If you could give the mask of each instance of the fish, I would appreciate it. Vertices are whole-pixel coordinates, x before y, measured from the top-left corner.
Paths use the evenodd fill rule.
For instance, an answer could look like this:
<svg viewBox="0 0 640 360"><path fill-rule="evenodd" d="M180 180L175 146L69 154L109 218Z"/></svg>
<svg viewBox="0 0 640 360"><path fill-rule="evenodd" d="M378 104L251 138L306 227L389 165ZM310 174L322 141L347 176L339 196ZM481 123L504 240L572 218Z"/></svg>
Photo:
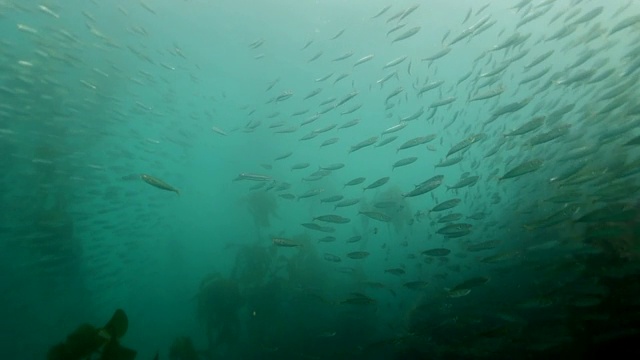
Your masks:
<svg viewBox="0 0 640 360"><path fill-rule="evenodd" d="M363 187L363 191L369 190L372 189L377 188L387 183L390 179L390 177L383 177L379 179L370 184L364 188Z"/></svg>
<svg viewBox="0 0 640 360"><path fill-rule="evenodd" d="M403 286L409 289L414 290L421 290L425 289L428 285L428 282L424 281L411 281L403 284Z"/></svg>
<svg viewBox="0 0 640 360"><path fill-rule="evenodd" d="M314 61L318 59L319 57L323 55L323 51L320 51L317 53L308 60L307 62L309 62L309 63Z"/></svg>
<svg viewBox="0 0 640 360"><path fill-rule="evenodd" d="M441 211L448 210L458 205L459 205L462 200L458 198L454 198L440 203L435 206L430 210L429 209L429 213L433 212L437 212Z"/></svg>
<svg viewBox="0 0 640 360"><path fill-rule="evenodd" d="M345 165L342 163L335 163L333 164L332 164L324 166L320 166L320 169L325 170L333 171L338 170L344 167Z"/></svg>
<svg viewBox="0 0 640 360"><path fill-rule="evenodd" d="M333 236L326 236L318 240L318 242L325 242L323 243L335 242L336 238Z"/></svg>
<svg viewBox="0 0 640 360"><path fill-rule="evenodd" d="M330 40L334 40L341 36L345 31L347 29L342 29L336 33L337 34L333 36Z"/></svg>
<svg viewBox="0 0 640 360"><path fill-rule="evenodd" d="M310 41L307 41L303 47L302 46L301 50L305 50L306 49L313 43L313 40L308 40Z"/></svg>
<svg viewBox="0 0 640 360"><path fill-rule="evenodd" d="M446 223L456 221L462 219L463 215L460 213L453 213L444 216L438 219L438 223Z"/></svg>
<svg viewBox="0 0 640 360"><path fill-rule="evenodd" d="M386 98L385 100L385 104L387 104L389 100L400 94L404 91L404 88L402 87L398 87L391 92L389 94Z"/></svg>
<svg viewBox="0 0 640 360"><path fill-rule="evenodd" d="M632 15L627 17L620 21L615 25L611 28L608 35L610 36L618 32L636 24L640 22L640 14L636 14L638 15Z"/></svg>
<svg viewBox="0 0 640 360"><path fill-rule="evenodd" d="M360 120L361 119L354 119L345 123L339 127L337 128L339 129L343 129L355 126L355 125L359 124Z"/></svg>
<svg viewBox="0 0 640 360"><path fill-rule="evenodd" d="M502 242L501 240L487 240L489 241L485 241L473 244L467 245L466 250L472 252L477 252L486 250L490 250L494 249L499 246Z"/></svg>
<svg viewBox="0 0 640 360"><path fill-rule="evenodd" d="M354 305L368 305L375 304L376 300L372 298L362 295L361 296L357 296L343 300L339 303L341 304Z"/></svg>
<svg viewBox="0 0 640 360"><path fill-rule="evenodd" d="M470 187L476 184L480 177L478 176L468 176L461 179L455 184L451 186L447 186L447 190L464 188L465 187Z"/></svg>
<svg viewBox="0 0 640 360"><path fill-rule="evenodd" d="M290 98L294 95L292 91L285 91L283 92L275 98L275 102L277 103L283 101L284 101Z"/></svg>
<svg viewBox="0 0 640 360"><path fill-rule="evenodd" d="M391 5L388 5L383 8L375 15L371 18L373 19L377 18L381 16L388 11L391 7Z"/></svg>
<svg viewBox="0 0 640 360"><path fill-rule="evenodd" d="M287 158L291 156L294 153L292 152L287 152L285 153L280 155L275 158L274 161L282 160Z"/></svg>
<svg viewBox="0 0 640 360"><path fill-rule="evenodd" d="M424 107L421 107L419 110L412 114L402 118L400 118L400 122L405 124L409 121L415 120L417 119L424 114Z"/></svg>
<svg viewBox="0 0 640 360"><path fill-rule="evenodd" d="M421 30L421 26L416 26L406 31L395 38L392 42L393 43L407 39L414 36L415 35Z"/></svg>
<svg viewBox="0 0 640 360"><path fill-rule="evenodd" d="M364 182L367 179L364 177L357 177L345 183L344 187L358 185Z"/></svg>
<svg viewBox="0 0 640 360"><path fill-rule="evenodd" d="M377 220L383 222L390 222L392 219L392 217L386 214L380 212L374 211L359 211L358 214L364 215L372 219Z"/></svg>
<svg viewBox="0 0 640 360"><path fill-rule="evenodd" d="M282 247L296 247L301 246L301 244L295 241L289 239L283 238L274 238L276 237L272 238L272 243L277 246Z"/></svg>
<svg viewBox="0 0 640 360"><path fill-rule="evenodd" d="M492 115L491 115L490 119L485 122L485 125L494 121L503 115L512 113L516 112L520 110L530 103L533 98L532 97L528 97L518 101L516 101L500 107L493 111Z"/></svg>
<svg viewBox="0 0 640 360"><path fill-rule="evenodd" d="M484 135L480 134L475 134L468 137L462 141L453 146L448 152L446 156L448 157L458 152L466 149L476 142L482 139Z"/></svg>
<svg viewBox="0 0 640 360"><path fill-rule="evenodd" d="M407 149L417 146L425 144L432 141L436 138L436 134L432 134L430 135L417 137L409 140L404 143L398 148L396 152Z"/></svg>
<svg viewBox="0 0 640 360"><path fill-rule="evenodd" d="M442 175L437 175L425 181L418 185L416 185L414 189L406 193L402 194L403 197L413 197L424 194L433 190L439 187L442 183L444 176Z"/></svg>
<svg viewBox="0 0 640 360"><path fill-rule="evenodd" d="M422 255L440 257L449 255L451 252L451 250L444 248L432 248L434 249L429 249L424 251L421 253Z"/></svg>
<svg viewBox="0 0 640 360"><path fill-rule="evenodd" d="M414 4L405 10L399 18L398 21L400 21L404 19L409 15L415 11L419 6L419 4Z"/></svg>
<svg viewBox="0 0 640 360"><path fill-rule="evenodd" d="M319 94L322 90L322 88L316 88L307 94L303 99L304 100L306 100L315 96Z"/></svg>
<svg viewBox="0 0 640 360"><path fill-rule="evenodd" d="M460 156L456 157L452 157L443 159L437 164L433 167L446 167L454 165L462 161L463 160L463 156Z"/></svg>
<svg viewBox="0 0 640 360"><path fill-rule="evenodd" d="M381 147L386 145L394 141L399 137L395 136L390 136L392 137L388 137L382 140L378 143L373 146L377 147Z"/></svg>
<svg viewBox="0 0 640 360"><path fill-rule="evenodd" d="M354 251L356 252L351 252L346 255L348 257L352 259L363 259L369 256L370 254L369 252L363 251Z"/></svg>
<svg viewBox="0 0 640 360"><path fill-rule="evenodd" d="M511 136L522 135L533 131L543 126L546 118L546 116L536 116L524 124L512 131L504 134L504 136Z"/></svg>
<svg viewBox="0 0 640 360"><path fill-rule="evenodd" d="M298 164L294 164L291 168L291 171L295 170L299 170L304 169L309 167L311 165L308 163L296 163Z"/></svg>
<svg viewBox="0 0 640 360"><path fill-rule="evenodd" d="M323 141L320 145L320 147L323 147L335 144L336 143L341 139L339 138L333 138Z"/></svg>
<svg viewBox="0 0 640 360"><path fill-rule="evenodd" d="M385 269L384 272L387 273L398 276L400 275L404 275L406 272L404 269L400 268L392 268L388 269Z"/></svg>
<svg viewBox="0 0 640 360"><path fill-rule="evenodd" d="M451 52L451 48L449 47L444 47L444 48L437 52L420 60L425 61L433 62L433 61L443 57Z"/></svg>
<svg viewBox="0 0 640 360"><path fill-rule="evenodd" d="M507 171L504 175L499 178L499 180L502 180L517 177L529 173L533 172L541 168L544 163L543 159L534 159L532 160L526 161Z"/></svg>
<svg viewBox="0 0 640 360"><path fill-rule="evenodd" d="M439 99L433 102L429 105L429 108L435 109L436 108L450 104L454 102L457 98L456 96L450 96L448 97Z"/></svg>
<svg viewBox="0 0 640 360"><path fill-rule="evenodd" d="M368 55L364 56L356 61L353 66L354 67L358 66L373 59L374 57L373 53Z"/></svg>
<svg viewBox="0 0 640 360"><path fill-rule="evenodd" d="M477 276L468 279L457 285L453 287L450 291L450 292L455 291L466 289L472 289L472 288L486 284L490 279L489 277L483 276Z"/></svg>
<svg viewBox="0 0 640 360"><path fill-rule="evenodd" d="M468 102L472 102L476 101L489 99L498 96L503 93L506 89L502 86L487 91L482 93L478 93L472 96L468 99Z"/></svg>
<svg viewBox="0 0 640 360"><path fill-rule="evenodd" d="M327 233L331 233L335 232L335 229L331 227L326 226L322 226L315 223L302 223L301 225L309 229Z"/></svg>
<svg viewBox="0 0 640 360"><path fill-rule="evenodd" d="M443 235L454 235L458 233L462 233L467 231L472 228L472 224L460 223L451 223L437 230L436 233Z"/></svg>
<svg viewBox="0 0 640 360"><path fill-rule="evenodd" d="M415 157L407 157L409 158L404 158L397 161L392 165L392 170L396 169L394 168L405 166L413 163L419 158Z"/></svg>
<svg viewBox="0 0 640 360"><path fill-rule="evenodd" d="M386 34L388 36L392 33L406 26L408 24L404 23L401 23L403 24L399 24L388 31Z"/></svg>
<svg viewBox="0 0 640 360"><path fill-rule="evenodd" d="M354 205L360 202L360 199L356 199L358 198L354 199L349 199L341 201L334 206L334 210L340 207L346 207Z"/></svg>
<svg viewBox="0 0 640 360"><path fill-rule="evenodd" d="M352 91L340 100L335 106L336 107L342 105L352 99L360 93L357 91Z"/></svg>
<svg viewBox="0 0 640 360"><path fill-rule="evenodd" d="M163 181L150 175L146 174L142 174L141 173L140 178L147 183L157 188L168 191L174 192L179 195L181 195L180 194L179 190Z"/></svg>
<svg viewBox="0 0 640 360"><path fill-rule="evenodd" d="M243 180L258 181L271 181L272 179L270 176L258 174L248 173L240 173L233 181Z"/></svg>
<svg viewBox="0 0 640 360"><path fill-rule="evenodd" d="M312 189L298 196L298 200L315 196L325 191L324 190L323 188L318 188L316 189Z"/></svg>
<svg viewBox="0 0 640 360"><path fill-rule="evenodd" d="M374 144L377 142L378 138L377 136L373 136L354 145L350 147L349 153L351 153Z"/></svg>
<svg viewBox="0 0 640 360"><path fill-rule="evenodd" d="M315 79L315 82L322 82L328 79L332 76L333 76L334 73L330 73L328 74L323 76Z"/></svg>
<svg viewBox="0 0 640 360"><path fill-rule="evenodd" d="M337 215L329 214L331 215L324 215L316 217L312 220L317 220L325 222L333 223L338 224L345 224L350 222L351 220L347 218Z"/></svg>
<svg viewBox="0 0 640 360"><path fill-rule="evenodd" d="M322 204L323 203L330 203L339 201L343 199L345 197L341 195L335 195L333 196L328 197L321 199Z"/></svg>
<svg viewBox="0 0 640 360"><path fill-rule="evenodd" d="M384 130L381 135L384 135L392 133L399 131L403 129L407 126L408 123L404 121L401 121L400 123Z"/></svg>
<svg viewBox="0 0 640 360"><path fill-rule="evenodd" d="M447 292L447 296L451 298L457 298L462 297L468 295L471 291L471 289L459 289L455 290L451 290Z"/></svg>
<svg viewBox="0 0 640 360"><path fill-rule="evenodd" d="M323 259L327 261L333 262L335 263L340 262L343 260L338 256L333 254L327 253L326 252L323 256Z"/></svg>
<svg viewBox="0 0 640 360"><path fill-rule="evenodd" d="M420 96L424 93L431 90L435 89L441 86L445 82L442 80L438 80L426 84L419 89L417 95Z"/></svg>
<svg viewBox="0 0 640 360"><path fill-rule="evenodd" d="M395 66L401 63L407 59L409 57L407 56L401 56L403 57L399 57L390 61L383 66L383 70L384 69Z"/></svg>

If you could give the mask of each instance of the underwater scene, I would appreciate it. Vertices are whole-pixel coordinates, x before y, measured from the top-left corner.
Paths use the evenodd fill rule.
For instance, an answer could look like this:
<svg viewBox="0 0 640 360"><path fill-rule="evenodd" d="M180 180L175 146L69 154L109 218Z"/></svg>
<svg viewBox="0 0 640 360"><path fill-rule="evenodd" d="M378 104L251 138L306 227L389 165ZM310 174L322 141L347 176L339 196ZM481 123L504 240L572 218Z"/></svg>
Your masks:
<svg viewBox="0 0 640 360"><path fill-rule="evenodd" d="M640 358L640 175L640 1L625 0L0 0L0 282L0 359L103 360L320 359L535 359Z"/></svg>

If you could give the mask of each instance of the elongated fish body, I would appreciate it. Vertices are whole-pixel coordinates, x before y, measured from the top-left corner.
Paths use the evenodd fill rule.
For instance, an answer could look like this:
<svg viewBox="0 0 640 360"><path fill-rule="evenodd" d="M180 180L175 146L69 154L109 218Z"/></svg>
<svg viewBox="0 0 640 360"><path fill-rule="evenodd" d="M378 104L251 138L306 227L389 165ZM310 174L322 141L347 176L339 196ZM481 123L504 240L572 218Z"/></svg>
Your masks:
<svg viewBox="0 0 640 360"><path fill-rule="evenodd" d="M140 174L140 178L147 183L153 186L163 190L175 192L179 195L179 190L161 180L150 175L144 174Z"/></svg>
<svg viewBox="0 0 640 360"><path fill-rule="evenodd" d="M354 67L369 61L373 59L374 57L374 55L373 54L369 54L357 60L355 64L354 62Z"/></svg>
<svg viewBox="0 0 640 360"><path fill-rule="evenodd" d="M349 153L353 152L368 146L373 145L376 141L377 143L378 137L376 136L372 137L370 137L370 138L354 145L350 147Z"/></svg>
<svg viewBox="0 0 640 360"><path fill-rule="evenodd" d="M272 243L277 246L282 247L296 247L301 246L300 243L294 241L289 239L283 238L272 238Z"/></svg>
<svg viewBox="0 0 640 360"><path fill-rule="evenodd" d="M400 35L393 40L392 43L393 43L404 40L411 37L415 35L420 31L421 27L417 26L410 29Z"/></svg>
<svg viewBox="0 0 640 360"><path fill-rule="evenodd" d="M240 173L234 180L234 181L241 180L262 181L268 181L272 180L272 178L268 176L264 175L248 173Z"/></svg>
<svg viewBox="0 0 640 360"><path fill-rule="evenodd" d="M539 159L535 159L522 163L517 166L506 172L503 176L498 179L500 180L507 179L516 177L538 170L543 164L543 160Z"/></svg>

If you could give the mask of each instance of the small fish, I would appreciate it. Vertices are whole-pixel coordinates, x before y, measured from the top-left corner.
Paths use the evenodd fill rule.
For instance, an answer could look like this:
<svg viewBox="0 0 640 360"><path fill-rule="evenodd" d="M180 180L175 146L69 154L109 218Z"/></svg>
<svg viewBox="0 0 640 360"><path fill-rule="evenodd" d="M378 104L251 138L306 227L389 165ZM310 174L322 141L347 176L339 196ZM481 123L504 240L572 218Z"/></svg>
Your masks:
<svg viewBox="0 0 640 360"><path fill-rule="evenodd" d="M160 189L175 192L179 195L180 194L179 190L161 180L154 177L150 175L145 174L141 174L140 177L142 180L151 185Z"/></svg>
<svg viewBox="0 0 640 360"><path fill-rule="evenodd" d="M370 54L363 57L356 61L356 62L353 66L355 67L371 60L375 57L374 56L373 54Z"/></svg>
<svg viewBox="0 0 640 360"><path fill-rule="evenodd" d="M366 216L372 219L384 222L390 222L392 219L392 217L386 214L380 212L372 211L361 211L358 213Z"/></svg>
<svg viewBox="0 0 640 360"><path fill-rule="evenodd" d="M322 204L323 203L330 203L339 201L343 199L344 197L341 195L336 195L328 197L321 199Z"/></svg>
<svg viewBox="0 0 640 360"><path fill-rule="evenodd" d="M335 262L341 262L341 258L339 256L328 253L325 253L323 257L326 261Z"/></svg>
<svg viewBox="0 0 640 360"><path fill-rule="evenodd" d="M369 256L369 252L363 251L354 251L356 252L351 252L347 254L347 258L348 257L352 259L363 259Z"/></svg>
<svg viewBox="0 0 640 360"><path fill-rule="evenodd" d="M360 199L356 199L358 198L354 199L349 199L341 201L334 206L334 209L336 209L340 207L346 207L354 205L359 203L360 201Z"/></svg>
<svg viewBox="0 0 640 360"><path fill-rule="evenodd" d="M376 300L366 296L361 295L363 296L357 296L341 301L340 304L359 305L366 305L375 304Z"/></svg>
<svg viewBox="0 0 640 360"><path fill-rule="evenodd" d="M400 122L400 123L384 130L381 135L384 135L396 132L401 130L405 128L408 124L407 122L403 121Z"/></svg>
<svg viewBox="0 0 640 360"><path fill-rule="evenodd" d="M415 35L420 31L421 27L419 26L418 26L410 29L400 35L393 40L392 43L393 43L407 39Z"/></svg>
<svg viewBox="0 0 640 360"><path fill-rule="evenodd" d="M351 220L347 218L338 215L334 215L330 214L331 215L324 215L316 217L312 220L317 220L325 222L340 224L342 224L349 223Z"/></svg>
<svg viewBox="0 0 640 360"><path fill-rule="evenodd" d="M364 177L358 177L351 180L346 183L345 183L344 187L349 186L351 186L358 185L362 183L367 179Z"/></svg>
<svg viewBox="0 0 640 360"><path fill-rule="evenodd" d="M376 143L379 137L375 136L362 141L361 142L354 145L350 147L349 153L351 153L361 149L365 147L370 146Z"/></svg>
<svg viewBox="0 0 640 360"><path fill-rule="evenodd" d="M399 57L393 60L392 60L384 65L383 68L384 69L395 66L401 63L407 59L407 56L401 56L403 57Z"/></svg>
<svg viewBox="0 0 640 360"><path fill-rule="evenodd" d="M262 181L269 181L273 179L269 176L257 174L247 173L241 173L234 179L232 180L236 181L241 180Z"/></svg>
<svg viewBox="0 0 640 360"><path fill-rule="evenodd" d="M427 282L423 281L413 281L403 284L403 286L413 290L421 290L426 288L428 284Z"/></svg>
<svg viewBox="0 0 640 360"><path fill-rule="evenodd" d="M221 135L226 136L227 136L227 133L221 129L215 126L211 126L213 127L211 129L215 132Z"/></svg>
<svg viewBox="0 0 640 360"><path fill-rule="evenodd" d="M439 257L446 256L451 252L449 249L443 248L434 248L432 249L426 250L422 252L423 255Z"/></svg>
<svg viewBox="0 0 640 360"><path fill-rule="evenodd" d="M507 179L517 177L538 170L543 164L543 160L539 159L535 159L533 160L527 161L517 166L506 172L503 176L498 179L500 180Z"/></svg>
<svg viewBox="0 0 640 360"><path fill-rule="evenodd" d="M396 161L392 166L392 172L395 168L408 165L414 163L417 159L417 157L409 157Z"/></svg>
<svg viewBox="0 0 640 360"><path fill-rule="evenodd" d="M388 11L391 7L391 5L387 5L382 9L375 15L371 18L374 19L379 17Z"/></svg>
<svg viewBox="0 0 640 360"><path fill-rule="evenodd" d="M326 226L322 226L315 223L302 223L301 225L309 229L327 233L331 233L335 232L335 229L331 227Z"/></svg>
<svg viewBox="0 0 640 360"><path fill-rule="evenodd" d="M363 191L364 191L376 188L381 186L385 184L389 181L390 178L388 177L384 177L375 181L369 185L364 188Z"/></svg>
<svg viewBox="0 0 640 360"><path fill-rule="evenodd" d="M462 297L468 295L471 291L472 290L467 288L465 289L460 289L448 291L447 295L451 298L457 298Z"/></svg>
<svg viewBox="0 0 640 360"><path fill-rule="evenodd" d="M302 245L299 243L289 239L281 238L272 238L272 243L277 246L282 247L297 247Z"/></svg>
<svg viewBox="0 0 640 360"><path fill-rule="evenodd" d="M406 273L404 269L400 268L393 268L389 269L385 269L384 272L387 273L398 276L400 275L404 275Z"/></svg>

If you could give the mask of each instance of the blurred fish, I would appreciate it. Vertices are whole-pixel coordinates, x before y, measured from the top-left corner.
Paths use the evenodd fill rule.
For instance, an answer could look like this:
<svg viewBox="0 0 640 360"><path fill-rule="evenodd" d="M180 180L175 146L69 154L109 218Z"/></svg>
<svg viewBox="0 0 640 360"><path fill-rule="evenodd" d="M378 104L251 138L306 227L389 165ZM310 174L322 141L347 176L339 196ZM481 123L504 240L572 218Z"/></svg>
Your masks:
<svg viewBox="0 0 640 360"><path fill-rule="evenodd" d="M301 244L295 241L289 239L281 238L272 238L272 241L274 245L281 247L296 247L301 246Z"/></svg>
<svg viewBox="0 0 640 360"><path fill-rule="evenodd" d="M140 174L140 178L147 183L153 186L163 190L175 192L179 195L180 194L179 190L170 185L163 181L150 175L144 174Z"/></svg>

